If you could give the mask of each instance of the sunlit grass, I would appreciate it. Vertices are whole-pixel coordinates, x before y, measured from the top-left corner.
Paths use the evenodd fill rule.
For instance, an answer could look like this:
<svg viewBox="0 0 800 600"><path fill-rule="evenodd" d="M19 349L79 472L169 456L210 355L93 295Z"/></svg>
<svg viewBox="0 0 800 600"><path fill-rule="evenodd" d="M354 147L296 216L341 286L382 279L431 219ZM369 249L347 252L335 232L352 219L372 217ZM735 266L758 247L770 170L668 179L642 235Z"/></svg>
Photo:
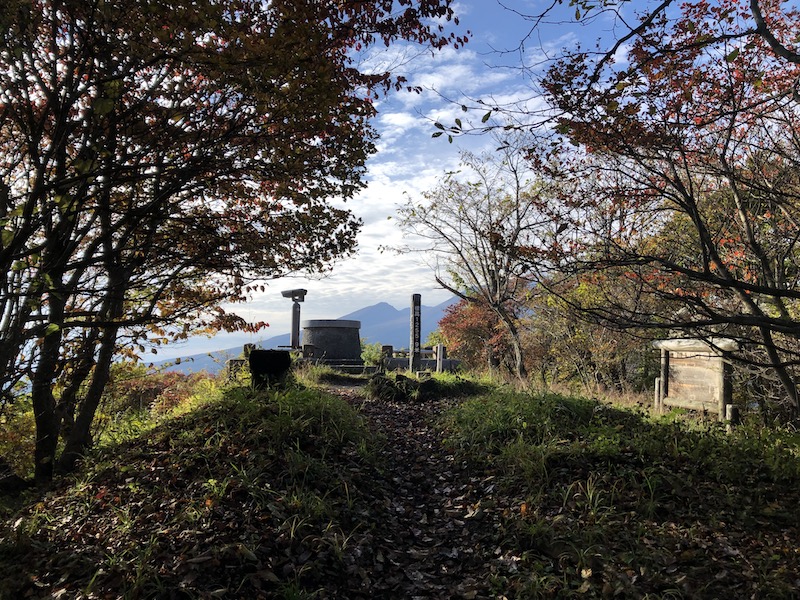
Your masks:
<svg viewBox="0 0 800 600"><path fill-rule="evenodd" d="M689 588L679 585L703 586L712 597L726 589L724 579L714 577L717 569L733 569L750 542L702 551L703 561L693 562L701 553L683 549L683 565L675 559L674 548L718 546L720 540L767 536L780 545L785 527L792 531L799 525L794 511L800 479L798 445L790 430L769 428L751 422L728 433L723 423L695 421L678 414L655 417L640 408L618 408L596 400L546 393L524 394L503 390L464 401L445 416L448 444L477 471L489 470L497 476L506 495L516 498L517 511L510 511L505 526L511 541L508 552L518 557L514 572L496 580L507 597L606 596L637 594L637 588L626 574L633 571L653 589L674 590L683 598ZM796 548L780 555L767 549L747 559L764 571L762 576L748 572L751 584L765 597L791 597L791 578L786 576L786 566L796 563ZM708 554L728 566L712 566Z"/></svg>
<svg viewBox="0 0 800 600"><path fill-rule="evenodd" d="M349 483L353 465L371 465L375 459L372 436L359 414L346 401L318 390L296 387L256 392L250 386L206 384L169 413L158 414L136 411L110 423L78 473L58 483L58 493L35 500L9 521L13 526L11 539L0 533L0 599L26 583L1 556L24 553L37 556L36 561L68 560L49 553L39 556L37 549L51 544L63 550L80 540L83 550L68 563L72 565L60 584L85 594L157 597L166 584L164 560L176 555L174 536L211 527L229 528L228 518L248 524L234 545L205 544L178 549L203 564L205 560L232 565L266 560L254 554L263 544L261 527L273 532L276 542L293 548L324 547L340 552L352 534L348 522L360 495L359 486ZM286 589L304 590L299 572L289 572L275 581ZM48 574L53 568L42 566L39 570Z"/></svg>

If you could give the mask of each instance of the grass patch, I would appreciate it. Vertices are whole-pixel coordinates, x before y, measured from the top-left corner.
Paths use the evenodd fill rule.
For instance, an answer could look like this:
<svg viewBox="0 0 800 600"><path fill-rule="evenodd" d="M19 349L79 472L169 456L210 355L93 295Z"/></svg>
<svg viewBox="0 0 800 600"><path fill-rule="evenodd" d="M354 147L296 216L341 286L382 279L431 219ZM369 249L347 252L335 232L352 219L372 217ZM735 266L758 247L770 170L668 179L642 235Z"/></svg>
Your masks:
<svg viewBox="0 0 800 600"><path fill-rule="evenodd" d="M239 386L195 405L195 409L173 418L164 418L155 426L120 442L122 435L108 435L80 472L8 519L0 531L0 598L33 597L156 597L179 590L179 597L277 597L292 590L305 593L318 587L321 579L343 569L334 551L355 527L360 469L372 469L371 436L358 414L345 402L316 390L292 389L259 393Z"/></svg>
<svg viewBox="0 0 800 600"><path fill-rule="evenodd" d="M459 398L476 395L484 392L490 387L483 382L447 373L439 373L421 378L396 372L374 374L369 380L365 389L366 396L373 400L380 400L392 402L422 402L438 398Z"/></svg>
<svg viewBox="0 0 800 600"><path fill-rule="evenodd" d="M308 362L297 365L293 368L293 374L298 383L305 386L310 387L328 384L335 385L360 386L366 385L369 376L363 375L343 373L323 364L316 364Z"/></svg>
<svg viewBox="0 0 800 600"><path fill-rule="evenodd" d="M748 426L729 434L718 423L697 423L670 417L654 419L640 411L616 408L594 400L548 394L530 395L501 391L467 401L446 416L448 443L477 469L495 473L515 509L506 511L503 526L507 536L501 551L514 558L513 570L498 574L495 584L507 597L704 597L746 597L795 598L800 568L800 547L797 543L800 515L794 510L800 498L800 454L791 433Z"/></svg>

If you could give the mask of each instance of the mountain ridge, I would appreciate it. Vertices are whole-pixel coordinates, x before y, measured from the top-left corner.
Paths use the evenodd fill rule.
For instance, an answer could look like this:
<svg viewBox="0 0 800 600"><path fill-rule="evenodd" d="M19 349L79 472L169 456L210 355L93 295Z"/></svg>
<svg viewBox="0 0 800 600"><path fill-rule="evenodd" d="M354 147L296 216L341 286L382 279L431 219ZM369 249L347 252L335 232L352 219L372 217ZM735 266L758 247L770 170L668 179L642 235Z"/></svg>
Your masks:
<svg viewBox="0 0 800 600"><path fill-rule="evenodd" d="M410 340L410 307L398 309L386 302L380 302L353 311L338 318L344 320L357 320L361 322L360 337L363 343L372 344L392 345L396 348L408 348ZM182 358L180 362L168 360L158 362L153 365L165 371L174 371L186 373L205 371L215 374L222 370L226 360L240 355L243 347L238 346L215 351L195 354ZM454 297L434 306L421 305L421 338L423 342L430 334L438 328L438 323L447 308L459 300ZM269 348L286 347L290 342L290 334L286 333L255 341L257 347Z"/></svg>

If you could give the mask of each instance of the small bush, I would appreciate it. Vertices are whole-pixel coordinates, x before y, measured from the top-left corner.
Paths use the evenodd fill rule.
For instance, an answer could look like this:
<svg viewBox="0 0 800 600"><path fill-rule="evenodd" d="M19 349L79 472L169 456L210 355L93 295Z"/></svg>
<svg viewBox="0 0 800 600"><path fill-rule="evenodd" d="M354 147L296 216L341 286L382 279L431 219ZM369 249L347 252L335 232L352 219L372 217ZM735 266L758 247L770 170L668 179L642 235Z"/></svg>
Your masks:
<svg viewBox="0 0 800 600"><path fill-rule="evenodd" d="M381 364L382 356L382 347L381 343L367 344L362 342L361 347L361 357L365 365L372 366L377 366Z"/></svg>
<svg viewBox="0 0 800 600"><path fill-rule="evenodd" d="M462 397L481 393L487 389L485 385L463 378L448 374L440 374L424 379L412 378L399 373L378 373L370 378L367 384L366 393L370 399L394 402L414 402L425 401L440 398L449 398Z"/></svg>
<svg viewBox="0 0 800 600"><path fill-rule="evenodd" d="M35 443L35 427L34 416L29 396L23 396L16 399L12 405L5 406L3 412L0 416L0 456L16 474L24 478L33 475L33 451Z"/></svg>
<svg viewBox="0 0 800 600"><path fill-rule="evenodd" d="M205 372L187 374L169 371L156 372L138 363L120 363L114 367L110 382L106 389L101 406L101 411L107 415L111 415L133 411L152 410L157 414L163 414L173 409L190 398L194 393L195 387L205 381L213 381L215 377Z"/></svg>

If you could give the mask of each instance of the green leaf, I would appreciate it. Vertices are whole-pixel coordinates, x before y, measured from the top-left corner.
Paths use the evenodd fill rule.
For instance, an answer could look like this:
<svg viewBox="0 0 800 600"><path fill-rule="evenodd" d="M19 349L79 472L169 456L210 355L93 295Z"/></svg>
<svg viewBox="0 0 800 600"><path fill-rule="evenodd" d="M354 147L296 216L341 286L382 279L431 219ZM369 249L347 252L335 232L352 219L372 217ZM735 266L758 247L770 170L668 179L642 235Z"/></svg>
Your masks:
<svg viewBox="0 0 800 600"><path fill-rule="evenodd" d="M60 327L58 324L54 323L50 323L47 327L45 331L45 336L48 336L52 334L57 333L60 331Z"/></svg>
<svg viewBox="0 0 800 600"><path fill-rule="evenodd" d="M436 138L441 136L445 132L441 131L439 131L432 134L432 138Z"/></svg>
<svg viewBox="0 0 800 600"><path fill-rule="evenodd" d="M62 212L68 210L71 204L72 200L71 196L67 194L63 195L60 194L55 196L54 200L57 205L61 210Z"/></svg>
<svg viewBox="0 0 800 600"><path fill-rule="evenodd" d="M105 115L113 111L115 106L114 100L109 98L99 98L93 103L93 107L94 111L97 115Z"/></svg>
<svg viewBox="0 0 800 600"><path fill-rule="evenodd" d="M437 122L433 125L438 129L443 130L445 129L443 125L441 123Z"/></svg>
<svg viewBox="0 0 800 600"><path fill-rule="evenodd" d="M120 98L122 94L123 88L124 90L123 83L119 78L114 80L108 81L103 84L103 94L109 98Z"/></svg>
<svg viewBox="0 0 800 600"><path fill-rule="evenodd" d="M486 123L490 118L492 113L493 112L489 111L482 117L482 123Z"/></svg>
<svg viewBox="0 0 800 600"><path fill-rule="evenodd" d="M735 60L738 56L740 52L740 48L736 48L728 54L725 58L726 62L731 62Z"/></svg>
<svg viewBox="0 0 800 600"><path fill-rule="evenodd" d="M80 175L84 175L90 172L96 168L96 161L89 159L76 159L73 163L74 168ZM60 204L59 200L56 198L56 202Z"/></svg>

